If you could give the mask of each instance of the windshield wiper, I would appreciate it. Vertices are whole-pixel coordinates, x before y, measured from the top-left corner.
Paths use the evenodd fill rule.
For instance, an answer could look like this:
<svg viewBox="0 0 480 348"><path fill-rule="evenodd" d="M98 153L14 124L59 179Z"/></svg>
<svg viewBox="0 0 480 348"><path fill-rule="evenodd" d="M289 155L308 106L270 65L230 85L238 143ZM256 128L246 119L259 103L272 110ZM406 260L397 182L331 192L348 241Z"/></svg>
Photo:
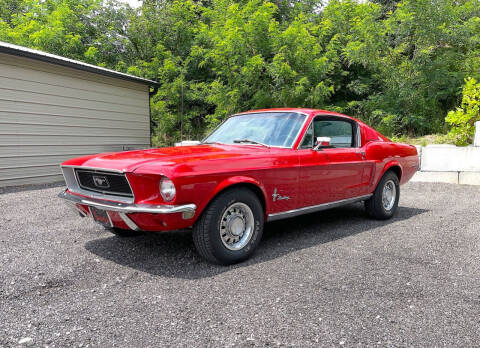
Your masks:
<svg viewBox="0 0 480 348"><path fill-rule="evenodd" d="M233 143L248 143L258 145L264 146L268 148L270 148L270 146L266 144L253 140L245 138L246 139L237 139L233 140Z"/></svg>

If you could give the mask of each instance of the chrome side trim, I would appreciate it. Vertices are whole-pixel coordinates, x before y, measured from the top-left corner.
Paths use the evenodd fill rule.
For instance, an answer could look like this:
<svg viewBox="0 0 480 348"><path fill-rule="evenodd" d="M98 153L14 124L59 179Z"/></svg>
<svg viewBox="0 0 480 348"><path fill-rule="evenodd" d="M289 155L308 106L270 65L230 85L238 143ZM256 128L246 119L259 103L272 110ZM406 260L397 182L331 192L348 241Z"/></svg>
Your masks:
<svg viewBox="0 0 480 348"><path fill-rule="evenodd" d="M227 117L228 118L240 115L252 114L265 113L293 113L302 114L307 116L310 114L308 113L307 113L295 110L265 110L263 111L247 111L234 114Z"/></svg>
<svg viewBox="0 0 480 348"><path fill-rule="evenodd" d="M163 214L182 213L186 212L195 213L196 209L196 204L174 205L150 205L130 204L128 203L108 201L103 199L89 198L82 197L71 193L66 190L60 193L57 197L64 199L68 202L90 206L109 211L113 211L121 213L142 213Z"/></svg>
<svg viewBox="0 0 480 348"><path fill-rule="evenodd" d="M291 147L290 148L290 149L294 149L295 145L297 142L300 136L300 135L304 129L306 130L305 126L306 126L307 123L309 118L309 114L299 112L299 114L302 114L306 116L305 119L296 135ZM298 144L296 149L297 149L301 142ZM305 133L304 134L305 136ZM303 140L303 137L302 138Z"/></svg>
<svg viewBox="0 0 480 348"><path fill-rule="evenodd" d="M266 221L273 221L296 216L329 209L333 208L352 203L363 201L369 199L373 194L370 194L357 197L331 202L318 205L305 207L301 208L273 214L269 214Z"/></svg>
<svg viewBox="0 0 480 348"><path fill-rule="evenodd" d="M125 213L119 212L118 214L126 225L132 230L139 231L140 229Z"/></svg>
<svg viewBox="0 0 480 348"><path fill-rule="evenodd" d="M357 138L356 142L357 148L361 148L362 147L361 134L361 129L359 124L357 123L359 122L355 122L356 126L356 138Z"/></svg>

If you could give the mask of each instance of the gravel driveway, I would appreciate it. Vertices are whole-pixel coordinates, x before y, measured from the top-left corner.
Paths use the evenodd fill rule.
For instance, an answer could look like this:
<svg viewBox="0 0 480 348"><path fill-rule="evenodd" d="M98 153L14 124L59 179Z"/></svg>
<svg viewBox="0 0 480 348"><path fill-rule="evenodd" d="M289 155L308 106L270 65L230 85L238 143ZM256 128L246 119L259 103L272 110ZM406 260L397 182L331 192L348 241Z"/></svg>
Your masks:
<svg viewBox="0 0 480 348"><path fill-rule="evenodd" d="M135 238L119 239L92 222L74 215L56 196L60 187L0 194L0 346L105 347L214 346L356 346L361 345L398 346L479 346L480 336L480 187L439 184L410 183L402 188L399 211L394 219L386 222L367 220L360 204L268 224L257 254L250 260L237 266L223 267L207 264L195 253L190 232L179 232L141 235Z"/></svg>

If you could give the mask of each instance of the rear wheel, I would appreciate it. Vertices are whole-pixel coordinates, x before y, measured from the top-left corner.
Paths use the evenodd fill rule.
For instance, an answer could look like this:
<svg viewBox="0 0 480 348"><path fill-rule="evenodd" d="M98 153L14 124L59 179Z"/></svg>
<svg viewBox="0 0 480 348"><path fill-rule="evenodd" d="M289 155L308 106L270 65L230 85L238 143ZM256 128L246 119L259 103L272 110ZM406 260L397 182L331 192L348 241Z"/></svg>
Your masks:
<svg viewBox="0 0 480 348"><path fill-rule="evenodd" d="M264 220L263 208L256 195L248 189L242 189L238 188L226 191L215 198L205 210L194 226L193 231L193 237L194 243L200 255L211 262L228 265L244 261L250 257L259 243L262 235Z"/></svg>
<svg viewBox="0 0 480 348"><path fill-rule="evenodd" d="M367 213L371 218L382 220L391 218L395 213L397 209L399 200L400 192L399 180L396 174L389 170L381 179L371 198L365 202L365 206Z"/></svg>

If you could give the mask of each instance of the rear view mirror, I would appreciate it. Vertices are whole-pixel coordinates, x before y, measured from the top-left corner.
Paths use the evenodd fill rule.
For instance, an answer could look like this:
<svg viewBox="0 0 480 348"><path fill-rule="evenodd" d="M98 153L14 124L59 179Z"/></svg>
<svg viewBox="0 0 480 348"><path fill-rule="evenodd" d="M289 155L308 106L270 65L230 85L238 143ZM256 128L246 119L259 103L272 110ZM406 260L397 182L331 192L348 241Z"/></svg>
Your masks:
<svg viewBox="0 0 480 348"><path fill-rule="evenodd" d="M316 140L315 147L314 145L314 150L317 150L321 148L327 147L331 147L331 138L329 137L317 137Z"/></svg>

